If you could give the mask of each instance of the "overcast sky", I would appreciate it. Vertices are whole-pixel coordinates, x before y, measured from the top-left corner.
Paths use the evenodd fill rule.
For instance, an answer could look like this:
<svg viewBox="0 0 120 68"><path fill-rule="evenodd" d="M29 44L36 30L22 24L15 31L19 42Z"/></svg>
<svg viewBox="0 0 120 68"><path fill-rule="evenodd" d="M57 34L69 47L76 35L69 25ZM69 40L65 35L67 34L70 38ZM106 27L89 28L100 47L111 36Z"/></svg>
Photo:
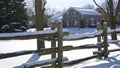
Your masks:
<svg viewBox="0 0 120 68"><path fill-rule="evenodd" d="M93 1L94 0L46 0L47 2L45 6L46 8L50 8L58 11L63 11L63 10L68 8L71 7L83 7L89 4L94 5L92 6L96 6ZM29 8L32 8L33 6L31 2L34 0L24 0L28 3L26 4L29 5ZM97 2L97 3L101 4L104 0L96 0Z"/></svg>
<svg viewBox="0 0 120 68"><path fill-rule="evenodd" d="M94 2L92 1L94 0L47 0L46 8L47 7L54 8L58 10L62 10L66 8L66 9L70 7L82 7L88 5L86 4L91 4L95 6ZM100 2L104 1L102 0L96 0L100 5Z"/></svg>

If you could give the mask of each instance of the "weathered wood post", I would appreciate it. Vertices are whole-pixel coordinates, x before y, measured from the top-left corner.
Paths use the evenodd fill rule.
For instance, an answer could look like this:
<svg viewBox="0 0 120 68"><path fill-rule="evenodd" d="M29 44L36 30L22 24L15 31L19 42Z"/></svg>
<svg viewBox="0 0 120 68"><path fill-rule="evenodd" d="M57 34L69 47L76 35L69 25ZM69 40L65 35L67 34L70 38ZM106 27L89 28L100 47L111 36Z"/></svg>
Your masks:
<svg viewBox="0 0 120 68"><path fill-rule="evenodd" d="M104 48L103 52L104 58L108 58L108 44L107 31L107 22L104 22L103 26L103 30L104 40Z"/></svg>
<svg viewBox="0 0 120 68"><path fill-rule="evenodd" d="M97 22L97 31L101 30L101 27L100 22ZM101 35L98 35L97 38L97 42L101 42ZM99 44L98 51L101 51L101 46ZM102 58L101 54L98 58L101 59L102 59Z"/></svg>
<svg viewBox="0 0 120 68"><path fill-rule="evenodd" d="M62 23L63 25L62 20L58 20L58 68L63 68L63 26Z"/></svg>
<svg viewBox="0 0 120 68"><path fill-rule="evenodd" d="M101 30L101 26L99 22L97 22L97 31ZM99 34L97 37L97 41L100 42L101 42L101 36ZM99 50L99 49L98 48L98 50Z"/></svg>
<svg viewBox="0 0 120 68"><path fill-rule="evenodd" d="M51 48L55 48L56 46L56 42L57 41L53 40L51 42ZM50 24L51 30L54 30L56 26L56 22ZM56 52L53 52L51 56L52 58L56 58ZM55 68L56 68L56 62L54 63L52 63L52 67ZM54 39L56 37L54 36L51 38Z"/></svg>

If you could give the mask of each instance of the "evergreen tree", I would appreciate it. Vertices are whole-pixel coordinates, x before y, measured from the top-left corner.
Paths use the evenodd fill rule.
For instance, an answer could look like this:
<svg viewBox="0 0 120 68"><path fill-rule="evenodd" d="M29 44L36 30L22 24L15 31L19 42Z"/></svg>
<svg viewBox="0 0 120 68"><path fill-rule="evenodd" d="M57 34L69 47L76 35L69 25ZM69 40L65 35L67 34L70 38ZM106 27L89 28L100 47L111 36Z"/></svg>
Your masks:
<svg viewBox="0 0 120 68"><path fill-rule="evenodd" d="M6 24L8 24L12 22L16 22L17 23L18 22L22 24L24 26L25 25L28 18L28 15L26 13L26 9L24 7L25 5L24 0L0 0L0 27Z"/></svg>

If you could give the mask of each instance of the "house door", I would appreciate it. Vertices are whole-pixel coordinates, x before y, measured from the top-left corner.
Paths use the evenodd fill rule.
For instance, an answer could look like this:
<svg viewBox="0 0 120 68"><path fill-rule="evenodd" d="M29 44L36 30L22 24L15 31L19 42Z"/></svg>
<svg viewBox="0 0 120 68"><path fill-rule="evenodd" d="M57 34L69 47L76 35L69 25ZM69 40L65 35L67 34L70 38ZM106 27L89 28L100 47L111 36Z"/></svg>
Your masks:
<svg viewBox="0 0 120 68"><path fill-rule="evenodd" d="M74 27L74 21L70 21L70 22L69 25L70 23L69 27Z"/></svg>
<svg viewBox="0 0 120 68"><path fill-rule="evenodd" d="M81 19L79 23L79 27L82 28L86 27L85 26L84 21L84 19Z"/></svg>

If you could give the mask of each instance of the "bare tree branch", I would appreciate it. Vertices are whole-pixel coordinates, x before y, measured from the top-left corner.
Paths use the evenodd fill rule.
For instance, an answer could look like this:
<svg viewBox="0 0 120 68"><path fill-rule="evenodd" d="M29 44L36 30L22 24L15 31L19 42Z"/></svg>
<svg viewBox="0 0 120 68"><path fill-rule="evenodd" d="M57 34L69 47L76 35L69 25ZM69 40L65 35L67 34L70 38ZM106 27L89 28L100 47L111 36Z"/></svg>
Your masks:
<svg viewBox="0 0 120 68"><path fill-rule="evenodd" d="M107 14L110 15L110 13L109 2L110 1L106 0L107 10Z"/></svg>
<svg viewBox="0 0 120 68"><path fill-rule="evenodd" d="M104 14L103 15L107 20L106 16L107 17L109 18L109 17L106 11L99 5L98 4L95 0L93 0L96 5L97 6L101 9Z"/></svg>
<svg viewBox="0 0 120 68"><path fill-rule="evenodd" d="M109 12L110 17L111 17L112 19L115 14L112 12L114 11L113 6L113 0L109 0L108 4Z"/></svg>
<svg viewBox="0 0 120 68"><path fill-rule="evenodd" d="M117 16L120 10L120 0L118 0L118 3L116 8L115 17Z"/></svg>
<svg viewBox="0 0 120 68"><path fill-rule="evenodd" d="M99 6L95 0L93 0L96 5L106 14L108 13L100 6Z"/></svg>

